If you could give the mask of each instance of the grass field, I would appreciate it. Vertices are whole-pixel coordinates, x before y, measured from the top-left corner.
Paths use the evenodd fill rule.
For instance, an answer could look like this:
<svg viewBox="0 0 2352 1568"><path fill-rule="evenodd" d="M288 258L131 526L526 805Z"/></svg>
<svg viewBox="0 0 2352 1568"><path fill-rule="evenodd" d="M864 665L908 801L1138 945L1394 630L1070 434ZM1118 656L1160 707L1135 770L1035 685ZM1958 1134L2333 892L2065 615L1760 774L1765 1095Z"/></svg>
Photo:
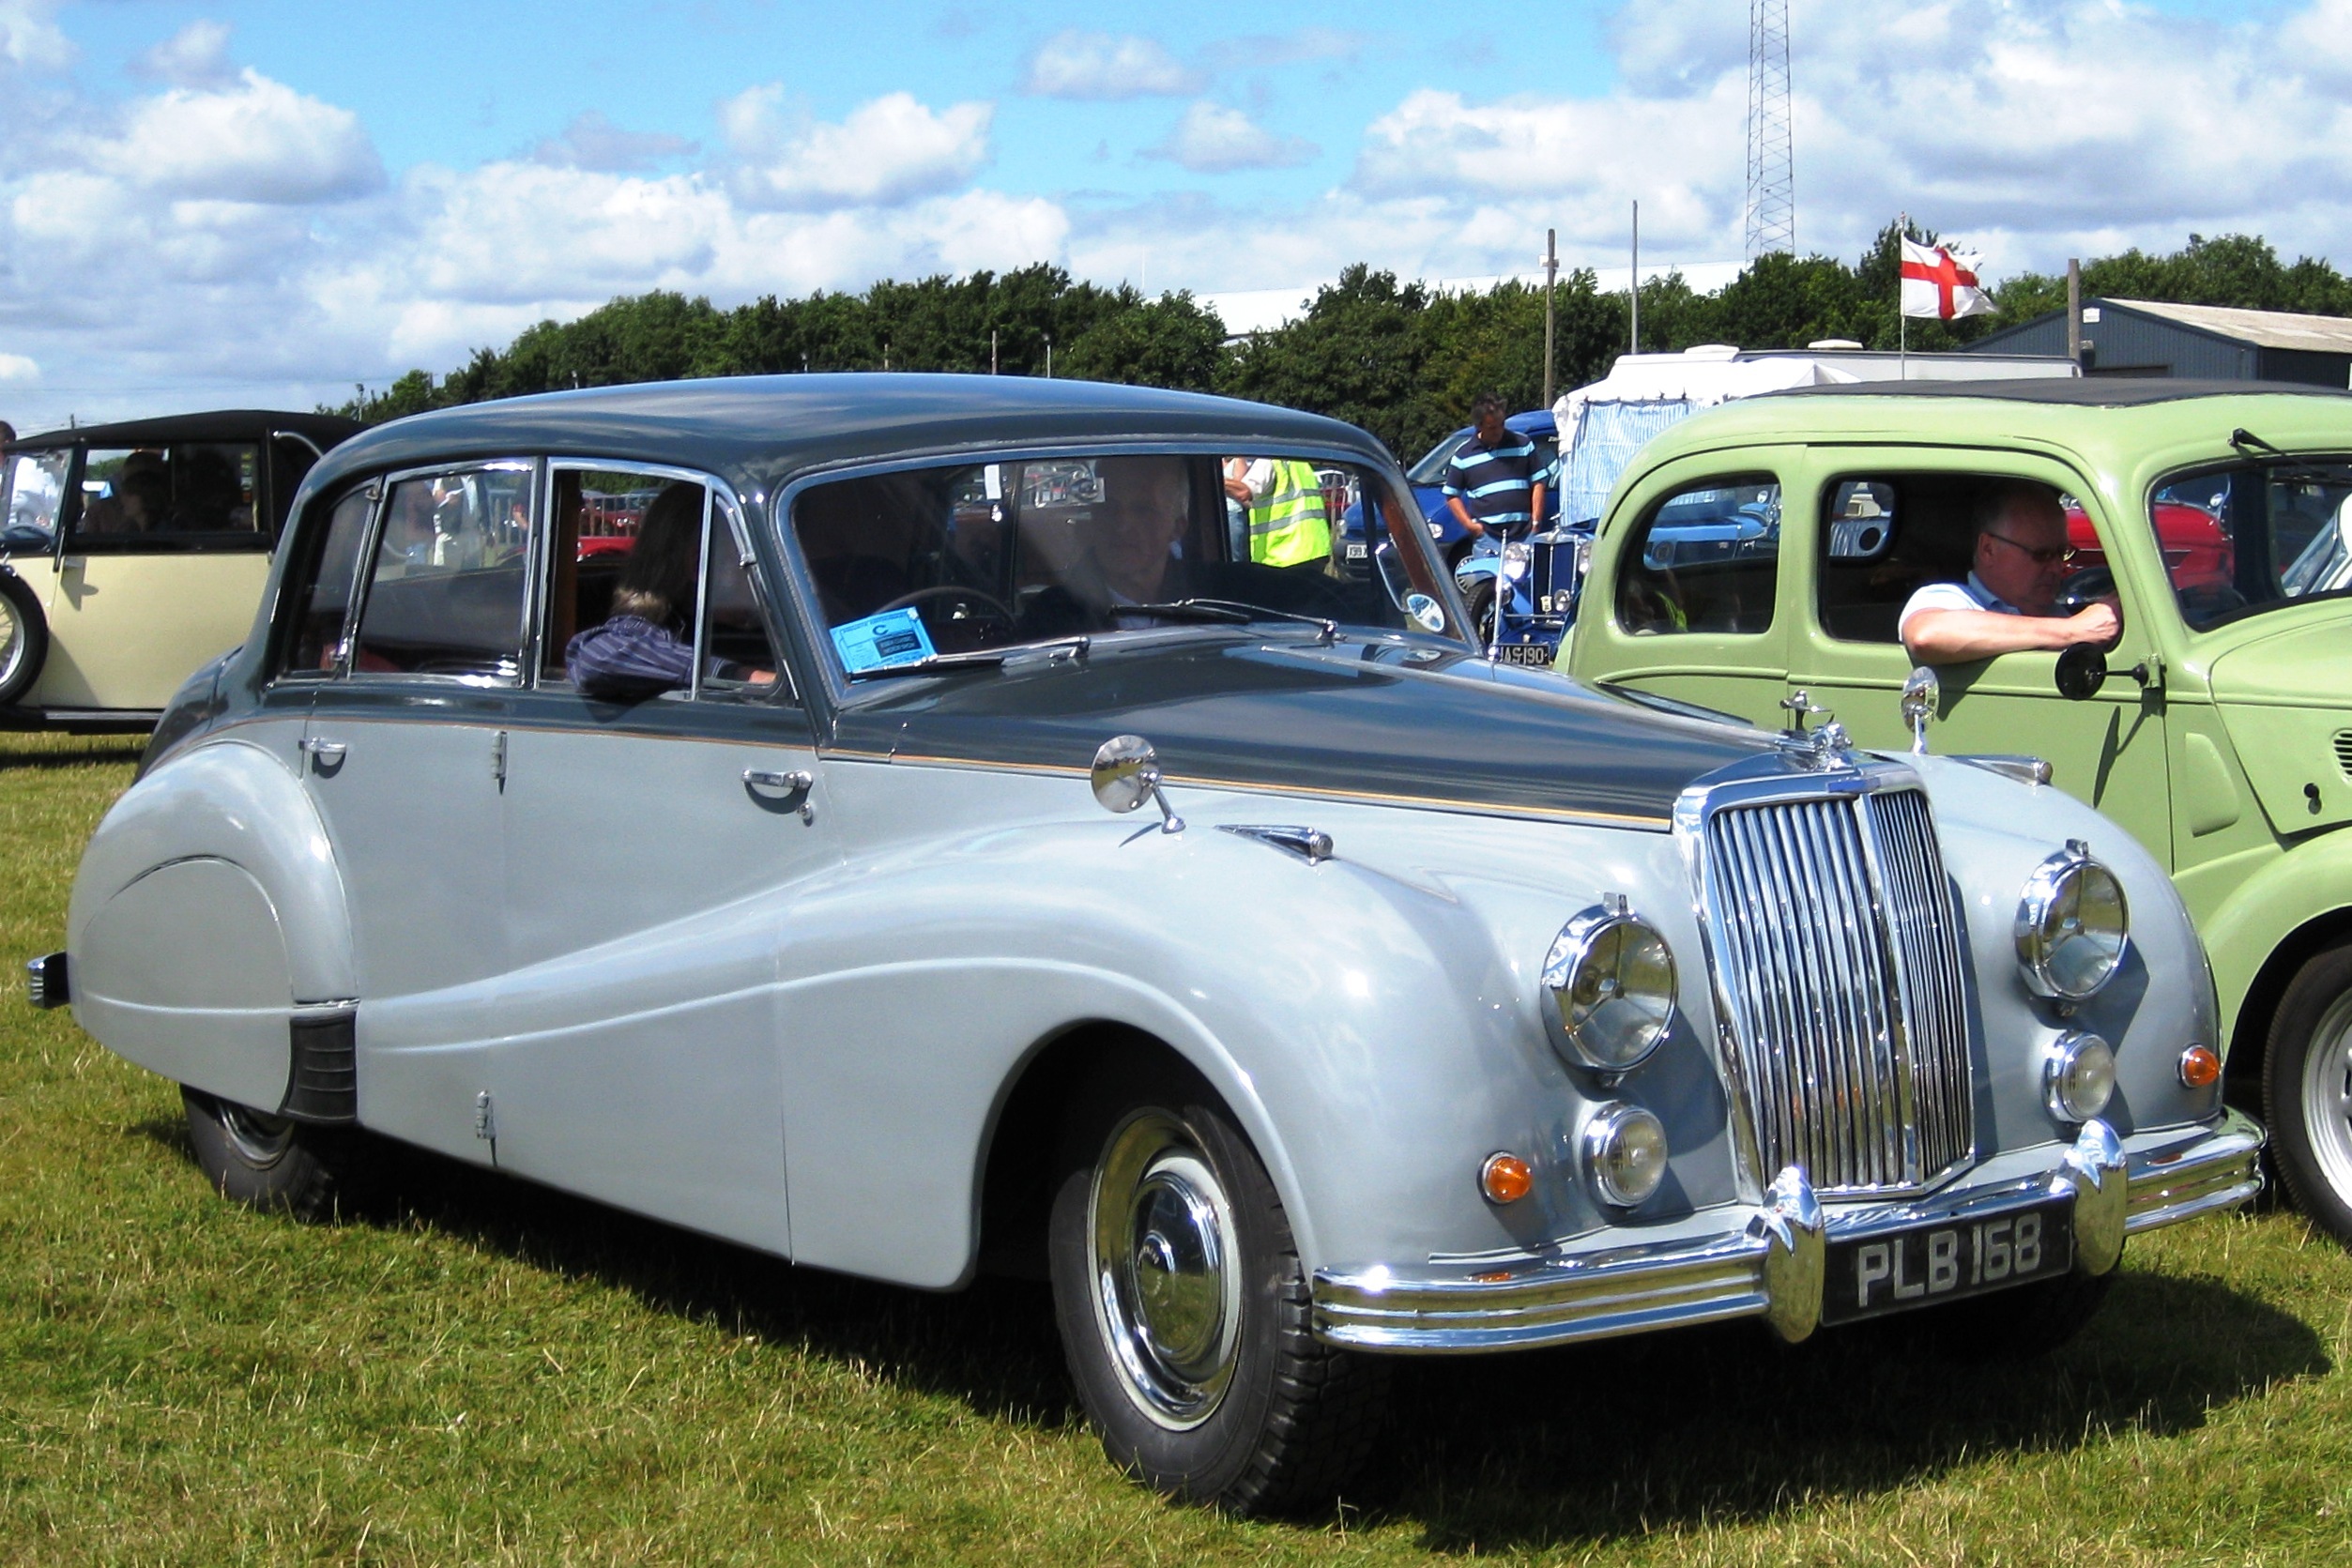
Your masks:
<svg viewBox="0 0 2352 1568"><path fill-rule="evenodd" d="M2134 1241L2107 1310L2065 1356L2035 1365L1960 1366L1924 1355L1900 1325L1833 1335L1783 1350L1747 1324L1532 1356L1407 1366L1390 1443L1358 1493L1321 1522L1242 1524L1162 1503L1114 1475L1074 1415L1040 1288L1004 1284L939 1298L809 1272L423 1156L405 1166L403 1200L367 1219L313 1228L236 1209L212 1196L190 1163L176 1088L101 1051L66 1017L23 1004L21 960L57 945L78 848L132 766L124 743L0 737L0 1561L76 1563L1397 1562L1474 1556L1601 1563L2283 1563L2352 1560L2352 1260L2285 1213L2207 1221Z"/></svg>

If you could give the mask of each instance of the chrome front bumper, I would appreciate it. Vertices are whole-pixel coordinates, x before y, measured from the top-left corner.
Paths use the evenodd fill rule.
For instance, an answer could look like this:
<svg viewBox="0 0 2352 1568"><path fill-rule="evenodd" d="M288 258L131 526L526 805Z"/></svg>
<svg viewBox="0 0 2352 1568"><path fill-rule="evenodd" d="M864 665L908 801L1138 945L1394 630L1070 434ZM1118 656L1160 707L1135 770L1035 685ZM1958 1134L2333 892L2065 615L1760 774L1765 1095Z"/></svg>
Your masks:
<svg viewBox="0 0 2352 1568"><path fill-rule="evenodd" d="M1313 1291L1314 1330L1326 1342L1355 1347L1424 1353L1496 1351L1602 1338L1736 1317L1762 1317L1784 1340L1802 1340L1820 1323L1827 1243L1943 1222L1974 1219L2073 1194L2076 1270L2097 1275L2116 1266L2127 1235L2243 1204L2260 1190L2258 1158L2267 1135L2253 1120L2227 1110L2217 1124L2140 1135L2126 1146L2105 1124L2094 1120L2052 1166L2020 1172L2020 1156L1991 1162L1923 1199L1824 1208L1796 1166L1782 1172L1761 1207L1731 1215L1737 1227L1646 1243L1400 1275L1384 1267L1316 1273Z"/></svg>

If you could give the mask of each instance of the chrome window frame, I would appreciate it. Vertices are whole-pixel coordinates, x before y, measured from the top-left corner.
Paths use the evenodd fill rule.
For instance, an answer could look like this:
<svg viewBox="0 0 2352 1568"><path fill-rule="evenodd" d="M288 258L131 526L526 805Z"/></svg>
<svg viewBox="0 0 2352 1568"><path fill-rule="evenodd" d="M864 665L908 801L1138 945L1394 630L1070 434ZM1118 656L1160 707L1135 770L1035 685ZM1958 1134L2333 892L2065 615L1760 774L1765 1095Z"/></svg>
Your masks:
<svg viewBox="0 0 2352 1568"><path fill-rule="evenodd" d="M792 525L792 510L802 494L818 485L911 470L1077 458L1137 456L1229 457L1250 448L1247 437L1214 439L1102 437L940 451L822 466L795 475L768 502L768 521L779 548L784 585L801 624L808 631L814 681L821 681L832 708L847 705L855 690L842 666ZM1311 461L1380 473L1381 464L1361 452L1329 443L1270 438L1258 447ZM1433 553L1425 519L1413 533L1456 627L1467 630L1472 624L1450 569ZM1396 482L1389 487L1396 501L1420 513L1411 485L1392 462ZM1474 653L1481 647L1465 631L1458 640Z"/></svg>
<svg viewBox="0 0 2352 1568"><path fill-rule="evenodd" d="M516 457L427 464L382 473L372 481L381 485L362 550L350 617L335 674L339 678L377 682L417 681L485 690L527 690L528 662L537 633L532 617L542 557L538 546L527 548L524 557L525 584L517 627L516 673L512 679L484 675L356 671L350 666L374 584L374 568L390 493L398 484L417 479L456 474L496 472L529 472L533 477L532 527L543 538L548 502L547 462L542 458Z"/></svg>
<svg viewBox="0 0 2352 1568"><path fill-rule="evenodd" d="M270 683L288 680L310 684L340 678L346 674L354 644L359 596L373 555L383 506L389 488L383 476L374 476L351 488L332 493L333 500L325 503L325 518L317 526L330 530L333 512L353 494L366 496L368 508L348 581L344 627L335 645L333 664L316 669L299 670L285 667L286 642L296 632L284 619L286 597L299 585L282 583L273 619L278 625L269 656L273 668L267 677ZM323 553L327 541L322 538L319 547ZM308 523L308 510L299 521ZM313 595L319 579L313 578Z"/></svg>

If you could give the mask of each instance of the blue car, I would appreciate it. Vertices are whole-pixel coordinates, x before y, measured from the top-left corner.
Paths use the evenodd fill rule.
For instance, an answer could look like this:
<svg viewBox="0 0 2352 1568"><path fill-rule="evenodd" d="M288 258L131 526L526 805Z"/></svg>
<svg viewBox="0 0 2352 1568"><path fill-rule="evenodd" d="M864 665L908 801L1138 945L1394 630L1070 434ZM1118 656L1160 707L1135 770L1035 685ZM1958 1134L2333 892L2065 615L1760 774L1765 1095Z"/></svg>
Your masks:
<svg viewBox="0 0 2352 1568"><path fill-rule="evenodd" d="M1474 540L1448 506L1443 489L1447 464L1474 431L1466 425L1437 443L1406 472L1417 503L1428 522L1440 555L1452 566L1467 556ZM1350 575L1361 576L1367 569L1367 554L1363 526L1361 500L1351 503L1342 514L1337 547L1341 565ZM1557 429L1550 411L1540 409L1510 416L1505 422L1509 429L1530 435L1540 447L1556 446ZM1548 487L1542 526L1549 527L1558 521L1558 485Z"/></svg>

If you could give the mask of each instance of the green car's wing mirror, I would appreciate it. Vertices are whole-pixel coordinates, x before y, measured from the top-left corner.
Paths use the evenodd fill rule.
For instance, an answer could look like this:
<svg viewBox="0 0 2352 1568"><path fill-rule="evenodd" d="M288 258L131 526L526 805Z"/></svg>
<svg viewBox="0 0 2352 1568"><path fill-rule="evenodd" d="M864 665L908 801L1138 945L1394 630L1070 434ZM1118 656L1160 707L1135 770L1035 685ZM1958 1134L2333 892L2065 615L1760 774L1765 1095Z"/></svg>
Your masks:
<svg viewBox="0 0 2352 1568"><path fill-rule="evenodd" d="M2054 681L2057 693L2069 700L2085 700L2097 694L2102 688L2108 676L2108 666L2103 651L2091 644L2074 644L2061 652L2056 661Z"/></svg>

